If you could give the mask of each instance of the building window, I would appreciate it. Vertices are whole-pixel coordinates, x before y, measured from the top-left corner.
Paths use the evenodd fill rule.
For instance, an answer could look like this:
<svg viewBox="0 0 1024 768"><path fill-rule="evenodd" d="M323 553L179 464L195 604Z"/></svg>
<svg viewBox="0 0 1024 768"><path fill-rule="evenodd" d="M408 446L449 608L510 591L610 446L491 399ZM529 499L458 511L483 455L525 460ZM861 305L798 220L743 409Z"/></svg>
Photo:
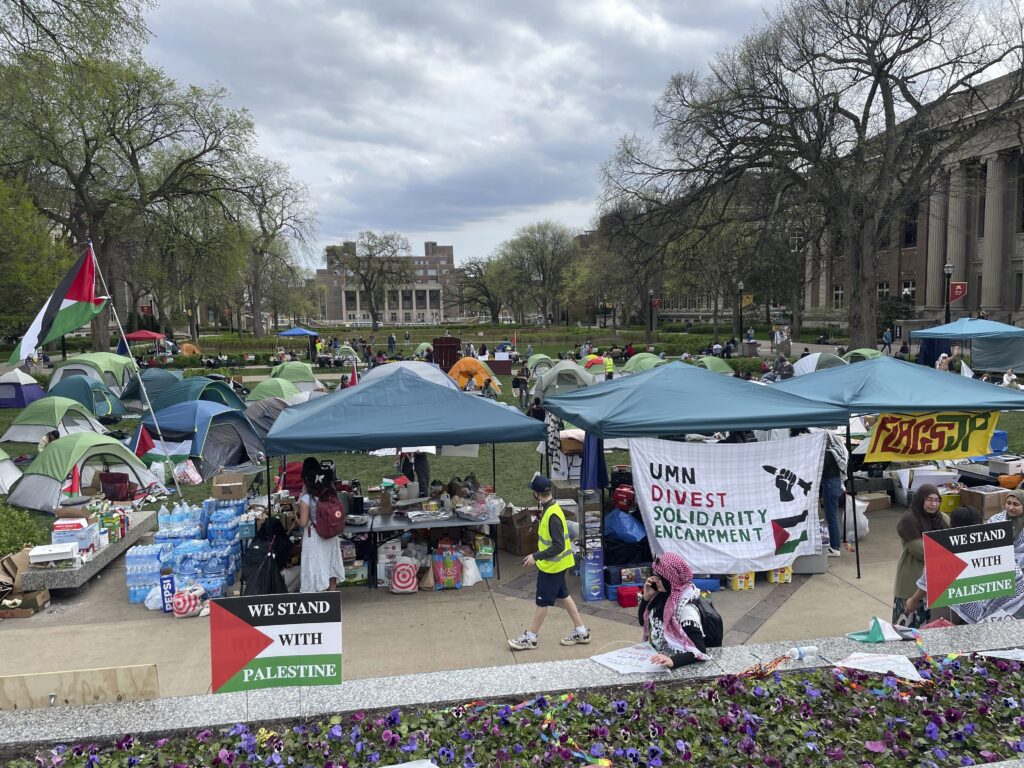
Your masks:
<svg viewBox="0 0 1024 768"><path fill-rule="evenodd" d="M916 303L916 281L910 280L903 280L901 288L901 295L904 300Z"/></svg>
<svg viewBox="0 0 1024 768"><path fill-rule="evenodd" d="M397 312L391 312L390 315L390 322L394 322L393 323L397 322L397 318L398 316Z"/></svg>
<svg viewBox="0 0 1024 768"><path fill-rule="evenodd" d="M844 287L841 285L833 285L832 300L833 309L838 310L844 309Z"/></svg>
<svg viewBox="0 0 1024 768"><path fill-rule="evenodd" d="M404 322L409 323L407 322L411 322L411 312L405 312L404 315Z"/></svg>
<svg viewBox="0 0 1024 768"><path fill-rule="evenodd" d="M877 294L879 298L888 298L890 295L890 285L888 281L882 281L877 284Z"/></svg>
<svg viewBox="0 0 1024 768"><path fill-rule="evenodd" d="M356 304L356 291L345 291L345 303L348 308L354 308Z"/></svg>
<svg viewBox="0 0 1024 768"><path fill-rule="evenodd" d="M917 247L917 224L919 207L917 203L913 203L907 211L903 221L903 229L901 239L901 248L913 248Z"/></svg>
<svg viewBox="0 0 1024 768"><path fill-rule="evenodd" d="M356 319L356 313L354 312L348 312L347 315L347 319L350 321L355 321Z"/></svg>

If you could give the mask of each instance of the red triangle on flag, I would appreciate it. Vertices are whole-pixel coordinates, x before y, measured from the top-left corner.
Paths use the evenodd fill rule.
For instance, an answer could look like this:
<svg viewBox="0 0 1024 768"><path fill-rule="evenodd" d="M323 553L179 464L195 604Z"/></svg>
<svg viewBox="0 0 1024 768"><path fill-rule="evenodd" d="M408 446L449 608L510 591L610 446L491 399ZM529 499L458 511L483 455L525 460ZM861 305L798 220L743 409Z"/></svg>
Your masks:
<svg viewBox="0 0 1024 768"><path fill-rule="evenodd" d="M775 548L778 549L790 539L790 533L776 522L772 520L772 530L775 542Z"/></svg>
<svg viewBox="0 0 1024 768"><path fill-rule="evenodd" d="M135 451L136 456L141 457L156 447L151 435L148 430L144 425L140 425L138 439Z"/></svg>
<svg viewBox="0 0 1024 768"><path fill-rule="evenodd" d="M928 535L923 535L923 542L926 567L927 595L928 606L933 604L967 567L967 563L957 555L947 549Z"/></svg>
<svg viewBox="0 0 1024 768"><path fill-rule="evenodd" d="M84 260L81 268L73 280L65 296L65 300L84 302L100 305L105 299L96 297L95 290L95 258L91 243L88 247L88 257Z"/></svg>
<svg viewBox="0 0 1024 768"><path fill-rule="evenodd" d="M261 652L273 643L272 639L216 603L211 601L210 618L211 644L212 689L215 693Z"/></svg>

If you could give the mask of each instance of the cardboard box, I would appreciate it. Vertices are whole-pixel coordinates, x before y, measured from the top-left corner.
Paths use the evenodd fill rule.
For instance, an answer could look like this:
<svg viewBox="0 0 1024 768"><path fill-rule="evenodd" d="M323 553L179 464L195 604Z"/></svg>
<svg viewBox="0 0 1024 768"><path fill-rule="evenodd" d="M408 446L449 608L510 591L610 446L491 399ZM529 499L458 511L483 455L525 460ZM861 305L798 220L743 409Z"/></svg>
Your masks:
<svg viewBox="0 0 1024 768"><path fill-rule="evenodd" d="M785 566L787 567L773 569L767 572L769 583L776 583L778 584L791 583L793 572L792 566Z"/></svg>
<svg viewBox="0 0 1024 768"><path fill-rule="evenodd" d="M888 509L892 506L891 499L888 493L882 492L869 492L867 493L857 493L857 499L867 503L866 512L871 512Z"/></svg>
<svg viewBox="0 0 1024 768"><path fill-rule="evenodd" d="M35 611L42 610L49 606L51 600L51 596L48 589L27 592L15 593L10 594L7 599L20 599L22 602L20 608L25 609L31 609Z"/></svg>
<svg viewBox="0 0 1024 768"><path fill-rule="evenodd" d="M512 554L524 556L537 551L538 547L537 533L539 525L535 523L529 526L513 526L500 524L498 530L498 547Z"/></svg>
<svg viewBox="0 0 1024 768"><path fill-rule="evenodd" d="M513 527L529 527L532 523L534 515L539 515L539 510L524 508L519 508L505 507L507 508L499 514L499 521L501 525L507 525Z"/></svg>
<svg viewBox="0 0 1024 768"><path fill-rule="evenodd" d="M20 608L12 609L0 608L0 619L28 618L36 614L38 610L34 608Z"/></svg>
<svg viewBox="0 0 1024 768"><path fill-rule="evenodd" d="M1024 460L1015 455L1001 455L989 459L988 464L990 473L994 475L1017 474L1024 473Z"/></svg>
<svg viewBox="0 0 1024 768"><path fill-rule="evenodd" d="M754 572L739 573L741 574L729 575L728 580L729 588L734 591L751 590L755 588L755 576Z"/></svg>
<svg viewBox="0 0 1024 768"><path fill-rule="evenodd" d="M966 487L960 490L960 503L981 513L985 521L994 514L1002 510L1009 490L993 485Z"/></svg>
<svg viewBox="0 0 1024 768"><path fill-rule="evenodd" d="M240 500L246 498L246 476L241 473L221 473L213 478L213 484L211 490L212 497L219 500Z"/></svg>

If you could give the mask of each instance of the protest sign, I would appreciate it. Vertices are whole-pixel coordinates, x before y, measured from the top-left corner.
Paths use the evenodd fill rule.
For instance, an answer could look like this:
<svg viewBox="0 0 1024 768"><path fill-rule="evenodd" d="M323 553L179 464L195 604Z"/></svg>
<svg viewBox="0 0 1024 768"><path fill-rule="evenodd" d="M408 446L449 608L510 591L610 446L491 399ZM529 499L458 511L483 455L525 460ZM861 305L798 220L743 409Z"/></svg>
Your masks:
<svg viewBox="0 0 1024 768"><path fill-rule="evenodd" d="M342 633L340 592L309 593L224 598L211 601L210 625L212 674L213 692L238 691L272 687L340 684L342 680Z"/></svg>
<svg viewBox="0 0 1024 768"><path fill-rule="evenodd" d="M592 660L621 674L655 673L669 671L666 667L653 663L649 660L656 652L647 642L593 656Z"/></svg>
<svg viewBox="0 0 1024 768"><path fill-rule="evenodd" d="M989 454L990 441L997 422L998 413L992 412L942 412L914 415L882 414L878 419L868 447L866 462L901 461L915 459L944 460Z"/></svg>
<svg viewBox="0 0 1024 768"><path fill-rule="evenodd" d="M1007 521L925 532L923 539L927 588L927 603L930 608L953 605L1011 595L1015 593L1015 562L1011 521Z"/></svg>
<svg viewBox="0 0 1024 768"><path fill-rule="evenodd" d="M770 570L791 565L796 556L820 552L818 493L825 447L824 432L762 443L714 444L710 445L645 438L629 440L635 493L654 553L676 552L686 559L697 573L727 574Z"/></svg>
<svg viewBox="0 0 1024 768"><path fill-rule="evenodd" d="M859 653L854 653L835 663L838 667L882 674L891 674L897 677L914 682L921 682L923 679L911 660L905 655Z"/></svg>

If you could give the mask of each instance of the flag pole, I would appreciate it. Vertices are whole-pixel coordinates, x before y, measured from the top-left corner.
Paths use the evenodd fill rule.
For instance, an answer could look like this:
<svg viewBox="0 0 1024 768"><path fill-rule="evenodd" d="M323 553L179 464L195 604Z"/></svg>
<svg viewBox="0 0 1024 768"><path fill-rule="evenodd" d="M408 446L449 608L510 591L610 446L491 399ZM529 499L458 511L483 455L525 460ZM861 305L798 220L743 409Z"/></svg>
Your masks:
<svg viewBox="0 0 1024 768"><path fill-rule="evenodd" d="M109 298L109 304L112 312L121 338L130 352L128 356L131 361L131 366L138 378L140 389L146 406L151 414L155 428L166 458L166 464L170 464L172 477L176 489L180 498L184 498L178 479L174 471L174 467L155 412L146 389L141 372L132 354L116 309L115 298L108 285L102 272L90 238L88 245L96 273L103 285L104 291Z"/></svg>

